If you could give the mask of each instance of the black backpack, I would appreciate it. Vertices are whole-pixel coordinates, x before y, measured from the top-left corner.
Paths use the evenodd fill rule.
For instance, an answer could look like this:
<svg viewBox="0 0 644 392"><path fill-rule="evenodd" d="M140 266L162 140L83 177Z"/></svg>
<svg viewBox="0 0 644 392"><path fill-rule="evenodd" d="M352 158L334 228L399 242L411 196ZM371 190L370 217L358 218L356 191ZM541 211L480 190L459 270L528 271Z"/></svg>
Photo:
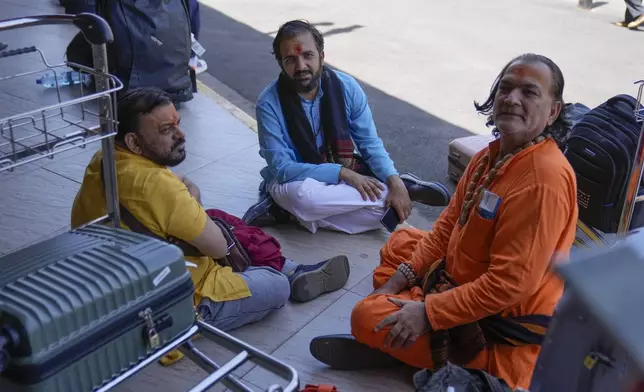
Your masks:
<svg viewBox="0 0 644 392"><path fill-rule="evenodd" d="M114 42L107 45L109 72L119 78L125 87L119 92L124 95L128 90L140 87L157 87L167 92L175 102L184 102L193 99L193 83L191 76L189 62L192 52L189 0L140 1L136 0L84 0L86 12L93 2L95 12L108 22L114 34ZM66 52L68 61L91 67L93 63L91 47L79 32L69 44Z"/></svg>
<svg viewBox="0 0 644 392"><path fill-rule="evenodd" d="M625 199L628 179L633 162L642 124L637 122L634 113L637 103L636 99L631 96L622 94L614 97L586 113L574 126L564 148L564 153L576 173L578 190L579 220L605 233L616 233ZM640 208L636 208L631 227L640 225L637 218Z"/></svg>

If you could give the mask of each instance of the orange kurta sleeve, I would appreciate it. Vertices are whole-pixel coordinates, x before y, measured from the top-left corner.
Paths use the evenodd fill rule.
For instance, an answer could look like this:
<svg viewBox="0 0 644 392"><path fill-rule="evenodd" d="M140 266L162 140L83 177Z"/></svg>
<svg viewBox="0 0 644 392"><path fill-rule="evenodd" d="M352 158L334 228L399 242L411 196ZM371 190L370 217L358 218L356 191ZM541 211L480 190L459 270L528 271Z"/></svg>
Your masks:
<svg viewBox="0 0 644 392"><path fill-rule="evenodd" d="M451 234L459 218L466 190L471 178L472 173L476 168L482 155L486 153L486 149L474 155L457 186L456 190L448 206L444 209L435 222L431 231L428 231L425 235L418 243L411 257L410 262L415 273L420 277L424 276L430 267L435 261L446 257L447 250Z"/></svg>
<svg viewBox="0 0 644 392"><path fill-rule="evenodd" d="M459 215L456 204L461 205L456 199L459 196L455 195L451 202L443 211L435 222L431 231L427 232L418 243L412 254L410 261L411 265L417 276L421 277L425 275L431 265L436 261L445 257L450 237Z"/></svg>
<svg viewBox="0 0 644 392"><path fill-rule="evenodd" d="M475 321L512 307L534 295L548 270L550 263L563 234L576 220L576 205L570 190L548 184L539 183L510 193L502 200L494 238L491 245L489 267L485 273L475 280L443 293L430 295L425 298L425 305L428 317L434 329L445 329ZM467 243L460 246L467 247Z"/></svg>

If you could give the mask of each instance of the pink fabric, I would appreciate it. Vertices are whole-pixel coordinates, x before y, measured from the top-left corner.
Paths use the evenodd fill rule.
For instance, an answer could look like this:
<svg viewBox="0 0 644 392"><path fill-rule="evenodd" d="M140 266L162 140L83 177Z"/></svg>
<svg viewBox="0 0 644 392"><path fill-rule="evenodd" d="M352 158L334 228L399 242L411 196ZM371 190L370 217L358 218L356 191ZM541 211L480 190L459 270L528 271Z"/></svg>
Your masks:
<svg viewBox="0 0 644 392"><path fill-rule="evenodd" d="M241 244L246 250L252 261L252 266L259 267L271 267L281 272L285 261L281 251L281 246L277 240L259 228L247 225L240 219L223 211L216 209L209 209L206 211L209 216L221 219L233 227L233 232Z"/></svg>

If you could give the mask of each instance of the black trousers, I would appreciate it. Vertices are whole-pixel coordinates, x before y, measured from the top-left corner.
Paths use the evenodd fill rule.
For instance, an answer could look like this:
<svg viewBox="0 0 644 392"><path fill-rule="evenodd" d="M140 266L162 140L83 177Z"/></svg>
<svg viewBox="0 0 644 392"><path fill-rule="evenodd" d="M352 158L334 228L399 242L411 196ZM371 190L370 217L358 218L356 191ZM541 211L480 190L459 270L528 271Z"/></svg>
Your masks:
<svg viewBox="0 0 644 392"><path fill-rule="evenodd" d="M625 0L626 6L625 19L624 19L626 23L630 23L639 17L644 14L644 9L643 0Z"/></svg>

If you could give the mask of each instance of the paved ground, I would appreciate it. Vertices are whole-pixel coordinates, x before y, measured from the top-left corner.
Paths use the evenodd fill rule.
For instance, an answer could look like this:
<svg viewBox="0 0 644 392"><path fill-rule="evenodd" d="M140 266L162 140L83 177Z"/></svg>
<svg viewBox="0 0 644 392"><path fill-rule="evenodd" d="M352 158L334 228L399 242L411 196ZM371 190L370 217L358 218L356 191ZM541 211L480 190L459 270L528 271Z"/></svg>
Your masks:
<svg viewBox="0 0 644 392"><path fill-rule="evenodd" d="M501 0L490 3L457 1L427 4L412 0L375 7L364 0L348 2L289 3L274 1L208 1L203 8L204 39L211 73L216 77L205 75L201 80L252 114L252 101L260 90L278 73L270 54L270 34L285 20L302 16L318 23L328 38L327 56L331 64L358 77L369 95L380 131L401 170L413 169L427 178L444 179L447 143L453 138L473 132L486 132L481 120L471 109L472 99L483 99L495 74L510 57L525 50L548 54L564 68L568 82L568 99L594 105L619 92L632 92L631 82L639 77L633 58L642 58L642 34L619 29L609 24L622 14L622 1L613 1L589 13L577 10L571 1L539 0L519 3ZM353 237L323 231L313 236L292 226L270 231L279 238L288 256L311 263L339 252L349 255L353 274L344 289L307 304L291 304L260 323L237 331L233 334L296 367L304 383L335 383L341 391L410 391L410 369L369 372L337 372L326 369L308 354L309 338L324 333L347 333L351 307L371 290L371 271L378 261L378 250L387 237L382 231ZM250 129L253 121L204 87L199 95L182 109L184 129L188 132L189 159L176 170L187 174L201 186L205 205L240 215L253 202L262 162L257 155L257 137ZM21 167L12 173L0 172L0 255L68 229L69 211L91 151L79 150ZM153 366L120 389L133 391L184 390L206 375L185 360L166 370ZM16 46L38 45L55 62L61 60L64 47L75 31L71 29L38 27L28 31L0 34L0 40ZM33 83L33 77L24 86L0 84L0 119L9 111L24 111L54 98ZM59 11L51 0L0 0L0 18ZM235 372L249 385L260 390L275 379L248 365ZM35 65L33 57L0 59L0 75L11 74ZM203 340L196 343L219 362L231 355ZM241 98L226 88L222 81L240 92ZM419 221L430 222L432 211Z"/></svg>
<svg viewBox="0 0 644 392"><path fill-rule="evenodd" d="M372 271L379 261L379 250L388 236L384 230L357 236L322 231L313 235L294 226L282 226L269 231L279 239L285 254L299 262L311 264L338 254L347 254L351 267L351 276L344 288L304 304L290 303L258 323L234 331L232 335L296 367L302 384L334 383L341 391L410 391L412 370L396 368L382 371L348 372L332 371L310 356L308 347L311 338L321 334L349 332L349 318L352 307L372 290ZM255 201L262 159L257 155L257 136L252 130L253 125L213 91L201 85L199 94L181 109L182 129L186 132L188 155L186 161L173 170L186 174L200 187L204 204L208 208L218 208L239 216ZM84 169L98 145L93 143L84 150L77 149L21 166L12 172L0 172L0 256L68 230L72 203L83 176ZM145 392L188 390L208 375L185 358L168 369L155 364L115 390ZM53 103L53 92L35 84L36 74L12 82L0 81L0 119ZM14 48L35 45L43 50L51 62L60 62L66 44L76 31L69 26L48 26L0 33L0 40L11 44ZM17 0L0 0L0 18L60 12L49 0L33 0L26 7ZM234 372L251 390L265 390L271 384L285 382L247 363ZM41 68L34 53L22 56L0 59L0 77ZM195 343L203 352L220 364L232 358L232 353L202 338ZM0 151L6 152L4 134L0 134ZM213 391L223 391L220 386Z"/></svg>
<svg viewBox="0 0 644 392"><path fill-rule="evenodd" d="M644 34L615 27L610 23L623 17L623 1L597 2L599 6L591 12L578 9L576 0L499 0L491 1L455 0L444 2L413 0L391 2L364 0L293 1L279 0L201 0L202 28L200 41L207 50L208 72L253 103L261 90L276 77L279 70L271 54L271 41L281 22L302 17L316 24L326 37L326 57L329 64L353 75L360 81L368 96L380 134L400 170L415 172L428 179L446 181L446 163L447 145L452 139L472 133L485 133L484 119L475 113L472 101L485 99L493 80L505 63L518 54L531 51L549 56L561 66L567 81L565 99L595 105L618 93L635 93L632 82L644 78L641 61L644 51ZM421 214L431 219L438 211L420 208ZM253 115L252 105L230 98ZM425 220L415 215L410 223L423 227Z"/></svg>

